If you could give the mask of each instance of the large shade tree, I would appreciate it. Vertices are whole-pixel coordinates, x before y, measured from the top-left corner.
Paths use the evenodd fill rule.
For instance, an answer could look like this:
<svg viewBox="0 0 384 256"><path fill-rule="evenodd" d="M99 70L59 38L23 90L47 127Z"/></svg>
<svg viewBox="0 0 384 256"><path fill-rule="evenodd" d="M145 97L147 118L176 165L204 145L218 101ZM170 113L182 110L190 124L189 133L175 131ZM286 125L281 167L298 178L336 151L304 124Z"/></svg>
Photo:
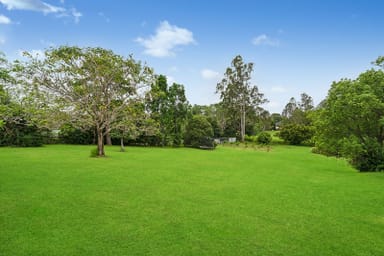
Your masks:
<svg viewBox="0 0 384 256"><path fill-rule="evenodd" d="M316 125L316 146L317 150L323 153L347 157L356 168L362 171L384 170L384 74L383 70L372 69L362 73L356 80L346 79L333 83L326 99L319 110L317 110L315 125ZM376 64L379 66L383 64L384 60L379 58Z"/></svg>
<svg viewBox="0 0 384 256"><path fill-rule="evenodd" d="M259 110L260 105L267 101L262 93L260 93L257 86L251 84L251 74L253 71L253 63L244 63L243 59L239 54L231 61L231 67L228 67L221 82L217 83L216 92L220 94L221 103L226 112L226 115L231 117L239 122L240 137L243 142L246 132L246 121L247 113L255 112Z"/></svg>
<svg viewBox="0 0 384 256"><path fill-rule="evenodd" d="M127 103L136 97L137 91L140 86L144 86L151 78L152 70L134 59L130 56L126 58L116 54L112 51L101 48L83 48L72 46L63 46L56 48L52 48L46 51L43 60L32 56L26 67L27 76L32 86L37 87L40 91L48 94L50 98L50 104L59 104L62 110L70 114L73 119L78 119L83 123L95 128L97 135L97 156L104 156L104 136L110 132L114 127L114 121L119 117L126 107Z"/></svg>

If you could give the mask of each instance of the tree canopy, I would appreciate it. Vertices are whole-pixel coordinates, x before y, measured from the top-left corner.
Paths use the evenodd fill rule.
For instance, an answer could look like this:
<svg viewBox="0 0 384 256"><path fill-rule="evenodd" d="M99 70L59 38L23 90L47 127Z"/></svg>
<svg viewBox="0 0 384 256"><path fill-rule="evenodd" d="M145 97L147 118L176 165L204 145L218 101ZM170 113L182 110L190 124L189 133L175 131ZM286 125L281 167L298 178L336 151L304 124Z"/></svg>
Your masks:
<svg viewBox="0 0 384 256"><path fill-rule="evenodd" d="M183 85L175 83L168 87L167 78L163 75L158 75L156 81L151 85L151 89L147 92L146 97L147 110L150 114L153 120L155 120L159 125L160 130L158 142L161 146L178 146L182 145L184 127L187 119L189 108L189 103L185 95L185 90Z"/></svg>
<svg viewBox="0 0 384 256"><path fill-rule="evenodd" d="M128 102L134 98L140 86L147 83L150 80L152 72L149 68L134 60L132 56L125 58L110 51L102 48L84 48L65 46L50 49L45 52L45 58L41 60L35 57L31 57L26 69L29 80L33 81L33 85L40 91L46 93L53 99L55 104L60 104L62 108L65 112L70 114L73 119L80 119L82 123L86 124L95 128L97 134L98 156L104 156L104 136L112 130L114 122L122 112Z"/></svg>
<svg viewBox="0 0 384 256"><path fill-rule="evenodd" d="M212 137L214 133L211 125L208 121L205 116L199 115L195 115L190 119L189 119L187 124L186 131L184 139L185 143L186 146L198 148L207 148L211 149L215 147L214 142Z"/></svg>
<svg viewBox="0 0 384 256"><path fill-rule="evenodd" d="M35 146L44 144L44 136L54 130L60 130L60 135L64 142L75 143L84 143L97 142L97 156L104 156L104 139L111 135L119 139L123 151L125 140L136 140L137 144L146 145L209 147L214 146L212 137L237 136L243 141L246 135L272 129L280 129L280 135L288 144L315 144L315 151L329 155L334 155L348 158L354 167L362 171L380 171L384 169L384 56L380 56L372 63L377 67L360 74L357 79L344 79L333 83L326 98L315 109L312 97L305 93L300 94L300 102L292 97L286 105L281 115L276 113L271 114L260 106L267 101L256 85L252 85L251 78L254 63L244 63L243 58L239 55L234 58L224 74L224 78L216 85L216 93L220 93L220 102L209 106L189 105L183 85L175 83L169 86L165 75L154 75L153 70L131 56L125 57L116 54L112 51L97 47L60 46L46 50L44 56L36 56L26 53L28 60L9 63L4 55L0 53L0 145Z"/></svg>
<svg viewBox="0 0 384 256"><path fill-rule="evenodd" d="M226 116L239 122L238 131L239 129L240 138L243 142L246 132L246 122L247 114L251 114L259 111L260 105L267 102L262 93L260 93L257 86L251 84L251 74L253 71L253 63L244 63L243 59L239 54L231 61L231 67L227 68L222 81L217 84L216 92L220 94L221 103L226 112Z"/></svg>
<svg viewBox="0 0 384 256"><path fill-rule="evenodd" d="M384 74L383 70L376 70L372 69L362 73L356 80L346 79L333 83L326 99L322 106L317 112L315 124L316 128L316 147L318 151L322 153L347 157L356 168L362 171L384 170L384 157L383 153L384 135Z"/></svg>

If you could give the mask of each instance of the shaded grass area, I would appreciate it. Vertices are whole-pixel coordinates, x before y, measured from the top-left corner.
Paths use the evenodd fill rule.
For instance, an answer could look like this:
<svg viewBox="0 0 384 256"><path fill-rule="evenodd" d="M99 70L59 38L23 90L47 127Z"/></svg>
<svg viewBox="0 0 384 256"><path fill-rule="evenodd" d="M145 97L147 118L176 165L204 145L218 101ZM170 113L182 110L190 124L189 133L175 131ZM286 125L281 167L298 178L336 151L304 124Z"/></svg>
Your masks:
<svg viewBox="0 0 384 256"><path fill-rule="evenodd" d="M54 145L41 148L0 148L0 255L349 255L384 255L384 173L359 173L348 166L345 161L313 154L305 147L274 146L269 152L243 148L219 147L213 151L204 151L192 149L127 148L125 153L120 153L118 147L107 147L108 158L89 158L91 147Z"/></svg>

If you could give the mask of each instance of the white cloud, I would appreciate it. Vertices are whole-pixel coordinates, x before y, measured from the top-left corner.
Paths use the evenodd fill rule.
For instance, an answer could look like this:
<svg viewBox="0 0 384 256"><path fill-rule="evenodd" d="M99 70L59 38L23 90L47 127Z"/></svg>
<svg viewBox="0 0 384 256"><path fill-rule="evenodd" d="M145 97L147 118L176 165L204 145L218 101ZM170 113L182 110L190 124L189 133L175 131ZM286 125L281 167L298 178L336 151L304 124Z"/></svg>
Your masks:
<svg viewBox="0 0 384 256"><path fill-rule="evenodd" d="M180 45L188 45L195 42L193 37L193 33L187 29L178 27L170 24L166 21L162 21L157 29L155 34L146 39L140 37L135 40L146 48L144 52L145 54L156 57L166 57L175 55L175 48Z"/></svg>
<svg viewBox="0 0 384 256"><path fill-rule="evenodd" d="M71 11L71 13L74 19L75 23L79 23L80 22L80 18L83 16L82 13L81 13L74 8L72 8Z"/></svg>
<svg viewBox="0 0 384 256"><path fill-rule="evenodd" d="M275 86L273 87L269 90L273 93L283 93L287 92L287 89L281 86Z"/></svg>
<svg viewBox="0 0 384 256"><path fill-rule="evenodd" d="M203 69L201 72L201 77L202 75L203 79L209 80L218 79L220 78L220 74L218 72L208 69Z"/></svg>
<svg viewBox="0 0 384 256"><path fill-rule="evenodd" d="M6 38L0 37L0 45L3 44L5 44L6 40L4 39Z"/></svg>
<svg viewBox="0 0 384 256"><path fill-rule="evenodd" d="M277 39L273 39L268 36L264 34L263 34L256 37L252 40L252 43L257 46L264 45L268 46L272 46L276 47L279 46L279 41Z"/></svg>
<svg viewBox="0 0 384 256"><path fill-rule="evenodd" d="M100 12L97 14L105 20L105 22L109 23L110 21L110 19L102 12Z"/></svg>
<svg viewBox="0 0 384 256"><path fill-rule="evenodd" d="M73 17L75 23L78 23L80 18L83 15L74 8L68 10L68 9L59 6L55 6L47 3L40 0L0 0L0 3L4 5L8 10L21 10L41 12L45 15L50 14L56 14L57 17ZM61 1L62 5L65 1Z"/></svg>
<svg viewBox="0 0 384 256"><path fill-rule="evenodd" d="M10 24L11 22L11 20L7 17L1 14L0 15L0 24Z"/></svg>
<svg viewBox="0 0 384 256"><path fill-rule="evenodd" d="M0 4L1 3L6 6L7 10L28 10L42 12L45 14L52 13L56 13L65 12L65 9L61 7L54 6L39 0L0 0Z"/></svg>

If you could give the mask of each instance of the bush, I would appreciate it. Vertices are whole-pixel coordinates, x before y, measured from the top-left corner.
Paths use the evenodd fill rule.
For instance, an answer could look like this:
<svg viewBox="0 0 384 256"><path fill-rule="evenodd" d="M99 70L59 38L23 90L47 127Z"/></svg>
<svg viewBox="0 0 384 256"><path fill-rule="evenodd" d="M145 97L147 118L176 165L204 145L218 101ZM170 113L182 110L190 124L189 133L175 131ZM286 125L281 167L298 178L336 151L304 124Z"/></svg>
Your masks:
<svg viewBox="0 0 384 256"><path fill-rule="evenodd" d="M39 147L43 145L43 139L41 135L37 133L33 134L29 134L25 135L20 138L20 144L17 146L28 147Z"/></svg>
<svg viewBox="0 0 384 256"><path fill-rule="evenodd" d="M68 123L60 127L60 130L59 137L62 143L67 144L75 144L86 145L93 144L94 138L94 134L93 129L82 130L73 126L72 124Z"/></svg>
<svg viewBox="0 0 384 256"><path fill-rule="evenodd" d="M2 122L3 124L0 130L0 146L7 146L30 147L37 147L43 145L43 137L42 133L43 131L36 126L29 123L21 117L17 116L12 116Z"/></svg>
<svg viewBox="0 0 384 256"><path fill-rule="evenodd" d="M257 141L257 137L256 136L248 135L246 134L244 138L245 141L248 142L256 142Z"/></svg>
<svg viewBox="0 0 384 256"><path fill-rule="evenodd" d="M346 156L349 160L352 166L362 172L371 171L383 171L384 167L384 160L383 149L381 145L374 139L370 138L366 138L365 144L360 143L356 137L352 136L350 138L346 138L342 140L342 155Z"/></svg>
<svg viewBox="0 0 384 256"><path fill-rule="evenodd" d="M215 144L213 138L213 130L211 125L205 117L200 115L194 115L188 122L186 127L186 131L184 135L184 145L187 146L196 148L211 149L215 148Z"/></svg>
<svg viewBox="0 0 384 256"><path fill-rule="evenodd" d="M281 138L287 143L291 145L298 145L302 144L306 142L309 144L311 143L310 141L314 134L314 130L311 126L295 124L290 124L285 126L280 130L279 137Z"/></svg>
<svg viewBox="0 0 384 256"><path fill-rule="evenodd" d="M266 132L262 132L257 136L256 141L257 143L263 145L269 145L272 141L272 137L270 133Z"/></svg>

